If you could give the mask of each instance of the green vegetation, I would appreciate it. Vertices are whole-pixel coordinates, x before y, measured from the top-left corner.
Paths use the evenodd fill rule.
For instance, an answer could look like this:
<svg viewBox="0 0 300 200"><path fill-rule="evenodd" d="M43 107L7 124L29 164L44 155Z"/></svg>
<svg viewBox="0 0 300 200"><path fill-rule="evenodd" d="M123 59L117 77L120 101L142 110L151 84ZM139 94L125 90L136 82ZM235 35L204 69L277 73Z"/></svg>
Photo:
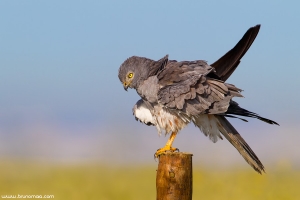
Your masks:
<svg viewBox="0 0 300 200"><path fill-rule="evenodd" d="M156 168L144 166L116 166L110 167L97 164L81 165L53 165L19 162L2 162L0 165L0 195L16 195L20 194L25 195L54 195L56 199L60 199L83 200L87 199L104 200L154 200L156 196L155 183ZM229 200L239 199L248 200L257 199L267 200L282 199L289 200L300 199L300 171L287 168L269 172L263 175L260 175L250 169L245 170L241 169L235 170L209 170L194 166L194 178L193 199L231 199Z"/></svg>

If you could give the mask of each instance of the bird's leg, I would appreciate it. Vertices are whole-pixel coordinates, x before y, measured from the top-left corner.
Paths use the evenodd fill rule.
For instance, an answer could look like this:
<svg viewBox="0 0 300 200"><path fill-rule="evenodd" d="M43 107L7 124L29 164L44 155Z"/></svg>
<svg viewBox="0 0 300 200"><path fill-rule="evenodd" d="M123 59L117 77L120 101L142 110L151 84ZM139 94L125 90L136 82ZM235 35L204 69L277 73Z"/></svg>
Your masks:
<svg viewBox="0 0 300 200"><path fill-rule="evenodd" d="M179 151L179 149L178 148L174 148L173 149L172 144L177 134L177 132L172 132L172 133L166 144L163 148L158 149L154 155L155 159L156 158L160 155L166 152L167 151L173 152L175 151Z"/></svg>

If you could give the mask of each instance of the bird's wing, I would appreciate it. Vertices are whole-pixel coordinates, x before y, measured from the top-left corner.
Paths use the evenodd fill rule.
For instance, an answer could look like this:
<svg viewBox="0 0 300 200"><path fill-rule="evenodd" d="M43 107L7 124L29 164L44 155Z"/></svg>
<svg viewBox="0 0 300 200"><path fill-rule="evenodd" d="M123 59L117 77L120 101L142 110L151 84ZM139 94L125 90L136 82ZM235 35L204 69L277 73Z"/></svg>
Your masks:
<svg viewBox="0 0 300 200"><path fill-rule="evenodd" d="M256 118L262 121L270 124L274 124L279 125L278 123L272 120L262 117L255 113L247 110L243 108L240 107L237 102L236 102L232 100L230 102L230 107L229 105L227 112L226 110L225 116L230 117L234 117L239 118L235 116L232 115L236 115L240 116Z"/></svg>
<svg viewBox="0 0 300 200"><path fill-rule="evenodd" d="M262 163L261 163L259 159L250 147L237 131L224 116L214 115L215 119L217 120L216 124L218 125L218 128L224 137L236 148L246 161L253 169L259 173L265 172L264 171L264 167Z"/></svg>
<svg viewBox="0 0 300 200"><path fill-rule="evenodd" d="M255 39L259 31L260 27L260 25L255 25L257 26L252 27L247 31L239 42L229 51L223 56L211 65L211 66L215 68L216 72L216 73L220 78L221 80L226 81L237 67L239 64L241 59L250 47Z"/></svg>
<svg viewBox="0 0 300 200"><path fill-rule="evenodd" d="M226 112L231 98L242 95L238 92L242 91L233 85L227 84L220 80L213 79L206 76L206 75L215 70L204 61L198 60L199 61L185 62L187 61L179 62L169 62L165 69L160 72L157 77L160 88L157 94L158 102L166 107L166 108L178 110L190 116L195 116L203 113L216 114Z"/></svg>

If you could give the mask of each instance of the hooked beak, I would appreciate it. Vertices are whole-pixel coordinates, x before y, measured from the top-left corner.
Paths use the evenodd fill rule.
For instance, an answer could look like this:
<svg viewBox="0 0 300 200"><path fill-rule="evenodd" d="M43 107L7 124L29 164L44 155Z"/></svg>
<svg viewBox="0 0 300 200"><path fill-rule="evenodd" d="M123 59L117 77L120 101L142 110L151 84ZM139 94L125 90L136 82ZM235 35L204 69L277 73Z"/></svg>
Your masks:
<svg viewBox="0 0 300 200"><path fill-rule="evenodd" d="M125 82L123 85L125 91L127 91L128 88L128 84Z"/></svg>

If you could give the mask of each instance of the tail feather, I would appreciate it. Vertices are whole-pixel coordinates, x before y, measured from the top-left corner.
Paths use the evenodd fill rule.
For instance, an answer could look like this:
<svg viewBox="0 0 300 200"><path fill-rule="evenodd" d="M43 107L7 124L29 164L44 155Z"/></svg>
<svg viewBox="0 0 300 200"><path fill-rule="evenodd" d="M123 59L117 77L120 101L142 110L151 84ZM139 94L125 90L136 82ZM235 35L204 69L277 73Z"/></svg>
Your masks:
<svg viewBox="0 0 300 200"><path fill-rule="evenodd" d="M239 152L245 160L253 169L259 173L265 172L263 164L261 163L259 159L250 147L237 131L224 116L216 115L215 116L218 121L217 124L220 131L223 135Z"/></svg>

